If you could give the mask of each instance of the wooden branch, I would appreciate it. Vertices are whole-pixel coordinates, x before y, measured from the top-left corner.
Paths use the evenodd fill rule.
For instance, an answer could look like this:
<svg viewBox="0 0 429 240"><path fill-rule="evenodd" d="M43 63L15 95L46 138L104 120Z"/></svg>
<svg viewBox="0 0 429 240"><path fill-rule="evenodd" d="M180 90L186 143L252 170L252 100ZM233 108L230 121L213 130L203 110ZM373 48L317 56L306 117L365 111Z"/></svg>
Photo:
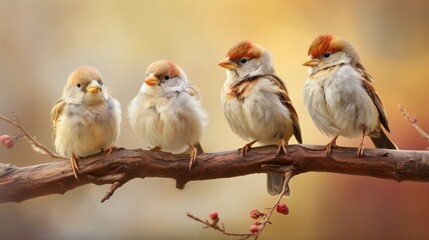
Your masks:
<svg viewBox="0 0 429 240"><path fill-rule="evenodd" d="M348 148L338 147L333 149L331 159L326 159L322 146L296 145L288 145L287 149L288 155L276 156L277 146L267 146L252 148L248 153L245 158L241 158L237 150L231 151L199 154L192 170L188 169L189 160L187 155L175 155L163 152L154 152L137 149L117 149L110 153L100 153L79 160L80 174L80 182L74 178L69 162L65 160L25 167L19 167L9 164L0 164L0 202L21 202L28 199L51 194L62 194L77 187L91 183L99 185L104 184L112 184L111 188L102 201L107 200L114 192L118 188L131 179L151 177L172 178L176 180L176 187L183 188L188 181L236 177L250 174L271 172L278 173L284 173L286 169L293 169L293 175L308 172L326 172L368 176L399 181L429 181L429 151L412 151L377 149L365 149L365 157L356 157L356 148Z"/></svg>

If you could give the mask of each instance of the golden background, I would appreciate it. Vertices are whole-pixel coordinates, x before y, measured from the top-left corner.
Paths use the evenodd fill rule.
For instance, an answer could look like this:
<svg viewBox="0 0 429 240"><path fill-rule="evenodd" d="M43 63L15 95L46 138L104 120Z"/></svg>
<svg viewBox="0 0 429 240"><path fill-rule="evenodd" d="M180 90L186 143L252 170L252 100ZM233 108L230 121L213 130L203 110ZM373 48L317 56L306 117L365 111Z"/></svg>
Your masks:
<svg viewBox="0 0 429 240"><path fill-rule="evenodd" d="M190 81L200 88L210 121L201 141L206 151L211 152L236 149L246 143L233 134L224 118L220 102L220 90L225 78L225 71L217 65L231 46L239 40L250 39L271 50L278 74L286 83L300 118L304 142L308 144L326 144L330 139L319 132L313 124L303 104L302 92L308 69L301 65L307 54L308 46L315 37L323 33L332 33L350 40L357 49L366 68L376 80L374 84L384 103L392 132L390 136L401 149L425 149L429 145L403 118L397 107L401 103L412 114L417 114L420 126L429 131L428 95L429 17L429 1L369 1L249 1L220 0L216 1L113 1L1 0L0 5L0 114L7 115L13 112L36 138L52 150L51 136L50 109L60 96L69 73L80 65L93 65L101 71L105 83L121 103L123 113L143 82L146 66L157 59L172 59L187 72ZM275 200L266 193L266 175L260 174L236 178L189 183L184 190L177 190L172 179L135 179L117 190L111 199L102 204L100 200L110 186L87 185L60 195L51 195L18 203L0 204L0 239L221 239L225 237L185 217L185 210L204 218L213 210L219 211L221 220L230 231L247 232L253 221L249 216L250 209L269 207ZM321 173L308 173L294 177L291 183L293 197L285 200L291 210L288 216L275 215L261 239L426 239L429 234L429 187L428 183L396 182L366 177ZM12 150L0 149L0 162L24 166L52 161L32 151L27 143L20 140ZM140 140L131 132L126 114L123 114L122 132L117 146L132 148L143 147ZM17 134L18 130L0 121L0 134ZM348 140L340 137L339 145L357 146L359 139Z"/></svg>

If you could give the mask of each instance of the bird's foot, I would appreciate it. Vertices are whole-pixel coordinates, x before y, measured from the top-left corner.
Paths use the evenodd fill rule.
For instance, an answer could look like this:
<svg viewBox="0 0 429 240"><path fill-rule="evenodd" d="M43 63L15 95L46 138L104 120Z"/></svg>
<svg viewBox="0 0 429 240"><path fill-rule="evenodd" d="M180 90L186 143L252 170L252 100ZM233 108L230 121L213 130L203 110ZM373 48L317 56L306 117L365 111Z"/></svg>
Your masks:
<svg viewBox="0 0 429 240"><path fill-rule="evenodd" d="M78 164L77 163L78 157L73 154L72 155L70 158L70 162L73 173L76 180L80 181L78 176L79 170Z"/></svg>
<svg viewBox="0 0 429 240"><path fill-rule="evenodd" d="M254 143L256 143L257 140L255 140L251 142L246 144L247 145L245 145L240 149L239 149L241 157L244 157L251 148Z"/></svg>
<svg viewBox="0 0 429 240"><path fill-rule="evenodd" d="M285 146L286 145L286 141L285 143L284 139L281 139L278 144L277 155L278 157L282 152L286 155L288 154Z"/></svg>
<svg viewBox="0 0 429 240"><path fill-rule="evenodd" d="M190 151L190 158L189 169L190 171L193 165L196 160L198 150L197 152L197 150L193 145L189 145Z"/></svg>

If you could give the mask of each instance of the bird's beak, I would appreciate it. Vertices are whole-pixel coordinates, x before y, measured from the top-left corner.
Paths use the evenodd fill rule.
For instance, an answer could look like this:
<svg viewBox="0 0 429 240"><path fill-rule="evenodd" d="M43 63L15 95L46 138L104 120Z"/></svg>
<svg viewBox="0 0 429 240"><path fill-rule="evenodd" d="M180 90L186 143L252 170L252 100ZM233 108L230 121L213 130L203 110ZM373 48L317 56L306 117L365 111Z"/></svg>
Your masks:
<svg viewBox="0 0 429 240"><path fill-rule="evenodd" d="M100 86L96 80L92 80L90 84L86 87L86 91L92 93L96 93L100 91Z"/></svg>
<svg viewBox="0 0 429 240"><path fill-rule="evenodd" d="M152 75L154 74L150 74L145 80L145 83L150 86L154 86L159 85L160 82L158 78L154 76Z"/></svg>
<svg viewBox="0 0 429 240"><path fill-rule="evenodd" d="M310 54L303 63L304 67L305 66L313 67L319 65L321 61L319 59L315 58L313 58Z"/></svg>
<svg viewBox="0 0 429 240"><path fill-rule="evenodd" d="M235 70L238 66L237 64L232 61L231 61L228 57L224 59L219 63L219 67L220 66L227 69L231 70Z"/></svg>

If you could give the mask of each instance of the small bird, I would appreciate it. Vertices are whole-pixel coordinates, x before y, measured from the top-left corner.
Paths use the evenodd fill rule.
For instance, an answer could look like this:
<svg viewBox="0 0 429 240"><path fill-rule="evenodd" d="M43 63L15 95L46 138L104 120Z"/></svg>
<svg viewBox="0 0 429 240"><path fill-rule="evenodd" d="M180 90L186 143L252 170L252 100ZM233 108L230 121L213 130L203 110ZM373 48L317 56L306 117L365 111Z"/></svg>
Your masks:
<svg viewBox="0 0 429 240"><path fill-rule="evenodd" d="M325 150L329 158L332 148L336 146L336 141L339 135L351 138L361 135L361 141L357 153L358 156L364 156L365 138L366 134L370 137L377 148L397 149L396 145L387 137L381 126L390 132L386 115L380 98L372 85L372 76L365 70L355 49L348 41L330 34L325 34L317 37L310 46L308 52L308 57L302 65L310 67L309 74L304 87L304 102L315 124L321 132L329 136L334 137L332 141L326 145Z"/></svg>
<svg viewBox="0 0 429 240"><path fill-rule="evenodd" d="M111 150L119 135L120 131L121 114L120 103L111 96L107 88L103 83L100 72L95 68L91 66L80 66L71 73L63 90L62 96L56 103L51 112L51 118L53 126L52 136L55 148L59 154L70 158L70 162L75 178L79 180L78 175L79 169L77 161L80 157L84 157L98 152L102 150Z"/></svg>
<svg viewBox="0 0 429 240"><path fill-rule="evenodd" d="M137 136L142 138L144 142L150 146L152 151L158 151L162 150L173 153L182 153L188 149L190 150L190 158L189 169L191 169L194 162L195 162L198 150L194 145L199 146L199 141L203 131L207 123L207 115L202 106L199 91L192 85L188 81L187 76L183 70L176 64L169 60L161 60L153 62L149 65L146 71L146 78L137 95L130 103L128 107L128 116L131 127Z"/></svg>
<svg viewBox="0 0 429 240"><path fill-rule="evenodd" d="M225 116L233 132L245 140L250 140L251 142L245 145L241 150L241 156L244 157L254 143L259 142L263 144L278 144L278 155L282 152L287 153L285 146L293 134L299 143L302 143L301 132L297 113L288 95L287 89L281 79L277 76L273 66L272 59L270 52L259 45L248 40L237 42L227 53L227 57L218 64L222 67L226 69L226 80L224 83L221 96ZM268 173L267 189L270 195L274 195L278 194L282 191L284 179L284 175Z"/></svg>

